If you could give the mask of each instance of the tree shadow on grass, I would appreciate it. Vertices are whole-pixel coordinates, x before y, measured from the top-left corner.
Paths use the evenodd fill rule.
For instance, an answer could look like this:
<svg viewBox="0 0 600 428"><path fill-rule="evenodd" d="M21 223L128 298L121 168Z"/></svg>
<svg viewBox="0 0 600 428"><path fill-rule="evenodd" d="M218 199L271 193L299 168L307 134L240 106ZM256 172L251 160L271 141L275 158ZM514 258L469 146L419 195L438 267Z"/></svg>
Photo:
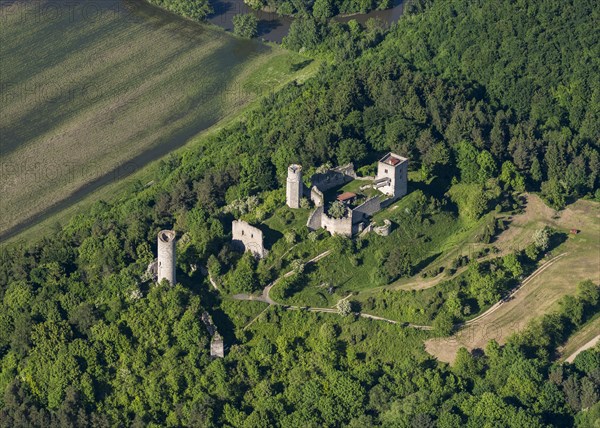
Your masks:
<svg viewBox="0 0 600 428"><path fill-rule="evenodd" d="M208 278L203 276L199 268L194 272L187 274L179 270L177 272L177 282L197 295L200 296L202 307L209 308L218 306L220 302L220 297L214 292L209 283Z"/></svg>
<svg viewBox="0 0 600 428"><path fill-rule="evenodd" d="M421 190L425 195L432 196L437 199L442 199L450 187L451 183L450 178L446 177L435 177L429 184L422 182L418 182L412 181L408 182L409 192L416 190Z"/></svg>
<svg viewBox="0 0 600 428"><path fill-rule="evenodd" d="M314 61L312 59L308 59L308 60L303 61L293 64L290 68L290 69L292 72L296 72L306 67Z"/></svg>
<svg viewBox="0 0 600 428"><path fill-rule="evenodd" d="M199 269L189 275L180 271L177 272L178 283L190 290L195 294L200 296L201 304L204 309L211 315L214 323L217 327L219 333L223 336L226 347L236 341L235 332L235 326L233 323L220 307L221 302L221 298L211 287L207 278L203 276Z"/></svg>
<svg viewBox="0 0 600 428"><path fill-rule="evenodd" d="M417 264L414 268L414 273L417 274L421 272L422 271L434 261L442 254L442 252L438 252L428 257Z"/></svg>
<svg viewBox="0 0 600 428"><path fill-rule="evenodd" d="M566 233L562 232L555 232L550 236L549 243L549 250L547 251L550 251L556 248L567 240L568 236Z"/></svg>
<svg viewBox="0 0 600 428"><path fill-rule="evenodd" d="M219 333L223 337L226 349L228 347L237 341L237 339L235 336L235 326L234 324L220 307L213 307L209 312L214 322L217 327Z"/></svg>
<svg viewBox="0 0 600 428"><path fill-rule="evenodd" d="M272 229L263 223L255 227L260 229L263 233L264 241L263 243L265 248L269 249L273 247L276 242L283 237L282 233L276 230Z"/></svg>

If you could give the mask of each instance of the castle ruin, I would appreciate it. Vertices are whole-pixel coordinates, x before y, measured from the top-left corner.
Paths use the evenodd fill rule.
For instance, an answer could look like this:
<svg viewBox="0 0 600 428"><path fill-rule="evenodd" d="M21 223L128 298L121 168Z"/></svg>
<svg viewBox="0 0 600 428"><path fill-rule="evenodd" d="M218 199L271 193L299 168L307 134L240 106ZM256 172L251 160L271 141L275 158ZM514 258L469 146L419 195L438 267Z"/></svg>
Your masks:
<svg viewBox="0 0 600 428"><path fill-rule="evenodd" d="M201 320L205 325L210 336L211 336L210 347L210 353L211 357L216 358L224 358L225 352L225 347L223 337L219 333L216 326L213 321L212 318L208 312L204 311L201 316Z"/></svg>
<svg viewBox="0 0 600 428"><path fill-rule="evenodd" d="M389 197L397 199L407 194L407 189L408 159L392 153L389 153L378 161L378 169L376 178L373 184L375 188L376 188Z"/></svg>
<svg viewBox="0 0 600 428"><path fill-rule="evenodd" d="M267 252L264 246L264 241L263 232L257 228L244 221L238 220L234 220L232 223L232 245L239 251L244 252L249 251L257 258L262 258L266 256Z"/></svg>
<svg viewBox="0 0 600 428"><path fill-rule="evenodd" d="M302 167L299 165L293 164L288 167L288 174L286 182L286 202L289 207L295 209L300 208L300 202L303 196L304 192L304 186L302 180Z"/></svg>
<svg viewBox="0 0 600 428"><path fill-rule="evenodd" d="M382 209L404 196L407 192L408 159L390 152L378 161L377 177L365 178L364 182L370 182L362 186L360 190L373 189L371 195L358 195L352 192L345 192L337 196L337 202L344 204L346 211L342 217L337 218L329 215L326 209L326 192L337 187L340 187L358 178L351 164L316 173L311 178L311 190L306 192L302 183L299 191L307 194L316 207L309 217L307 227L311 230L316 230L322 228L333 234L338 234L350 237L365 230L369 225L369 218ZM295 208L296 204L290 204L290 170L301 171L301 166L291 164L288 174L287 188L288 192L288 206ZM391 224L387 220L385 226L377 228L376 232L385 236L390 232ZM375 230L371 226L369 230Z"/></svg>
<svg viewBox="0 0 600 428"><path fill-rule="evenodd" d="M176 282L176 251L175 247L176 239L176 233L172 230L161 230L158 234L158 240L157 251L158 255L157 266L157 282L161 282L164 278L173 286Z"/></svg>

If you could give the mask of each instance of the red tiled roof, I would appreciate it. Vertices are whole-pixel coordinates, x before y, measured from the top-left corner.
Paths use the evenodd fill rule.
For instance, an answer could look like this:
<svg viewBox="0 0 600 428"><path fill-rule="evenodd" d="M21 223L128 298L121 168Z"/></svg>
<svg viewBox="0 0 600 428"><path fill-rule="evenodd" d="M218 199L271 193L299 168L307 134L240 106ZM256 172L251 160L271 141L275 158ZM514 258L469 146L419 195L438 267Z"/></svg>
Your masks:
<svg viewBox="0 0 600 428"><path fill-rule="evenodd" d="M389 164L394 166L400 163L401 161L401 160L393 156L388 156L390 157L386 160Z"/></svg>
<svg viewBox="0 0 600 428"><path fill-rule="evenodd" d="M355 193L351 192L345 192L337 196L337 200L342 202L353 198L357 196Z"/></svg>

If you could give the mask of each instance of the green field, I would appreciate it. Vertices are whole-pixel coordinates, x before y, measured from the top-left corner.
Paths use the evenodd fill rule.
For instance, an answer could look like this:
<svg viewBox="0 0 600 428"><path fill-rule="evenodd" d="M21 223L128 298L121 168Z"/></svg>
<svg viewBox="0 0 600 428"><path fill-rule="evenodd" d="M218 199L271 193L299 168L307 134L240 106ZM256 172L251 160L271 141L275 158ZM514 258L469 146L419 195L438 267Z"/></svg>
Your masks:
<svg viewBox="0 0 600 428"><path fill-rule="evenodd" d="M219 30L186 21L139 2L107 1L90 5L59 3L18 3L2 7L0 55L2 87L2 105L0 115L0 146L2 181L0 188L1 207L0 235L50 210L65 209L100 187L117 181L177 148L202 131L231 119L254 100L299 75L308 63L305 58L271 46L230 36Z"/></svg>

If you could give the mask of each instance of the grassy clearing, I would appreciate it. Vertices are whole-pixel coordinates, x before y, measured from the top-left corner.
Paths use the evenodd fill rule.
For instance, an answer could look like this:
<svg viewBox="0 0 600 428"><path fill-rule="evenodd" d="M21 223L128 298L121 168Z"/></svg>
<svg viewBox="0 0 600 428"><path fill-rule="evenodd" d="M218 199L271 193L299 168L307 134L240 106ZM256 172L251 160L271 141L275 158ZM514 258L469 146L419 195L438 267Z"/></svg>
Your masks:
<svg viewBox="0 0 600 428"><path fill-rule="evenodd" d="M426 344L427 350L442 361L452 361L458 349L463 346L470 350L484 347L490 339L494 339L503 344L513 332L522 330L530 320L553 310L559 299L565 295L575 293L577 284L583 280L590 279L596 283L600 283L600 218L598 202L580 200L569 206L558 214L546 207L536 195L527 195L527 208L524 213L513 218L510 227L496 240L499 246L504 247L519 248L530 241L532 232L541 226L546 225L566 233L573 228L579 229L580 234L570 236L563 244L553 250L551 257L562 253L566 254L538 275L517 293L513 299L502 304L497 310L449 338L429 340Z"/></svg>
<svg viewBox="0 0 600 428"><path fill-rule="evenodd" d="M442 211L431 215L427 214L422 221L406 211L416 210L421 204L420 193L412 193L376 215L374 220L390 219L394 225L392 233L385 238L370 232L365 238L358 239L361 243L356 250L323 259L306 269L302 286L295 294L284 301L291 304L315 306L331 306L350 293L358 293L357 300L362 300L372 294L373 289L380 290L385 283L378 273L380 269L381 253L399 246L406 248L411 257L412 263L419 270L426 266L439 255L439 249L462 225L453 214ZM320 248L331 249L334 241L328 238L321 244ZM333 285L333 294L328 290Z"/></svg>
<svg viewBox="0 0 600 428"><path fill-rule="evenodd" d="M115 10L113 2L98 2L93 17L84 2L64 8L56 7L47 16L33 3L19 2L3 8L0 51L3 99L0 122L2 166L0 233L62 202L61 208L69 208L68 198L80 200L92 191L120 180L128 174L140 171L143 166L179 147L201 132L233 118L262 95L274 90L295 76L302 77L316 67L303 57L271 46L230 36L221 31L180 19L148 6L135 3L135 10ZM115 193L114 188L103 193L109 197Z"/></svg>

